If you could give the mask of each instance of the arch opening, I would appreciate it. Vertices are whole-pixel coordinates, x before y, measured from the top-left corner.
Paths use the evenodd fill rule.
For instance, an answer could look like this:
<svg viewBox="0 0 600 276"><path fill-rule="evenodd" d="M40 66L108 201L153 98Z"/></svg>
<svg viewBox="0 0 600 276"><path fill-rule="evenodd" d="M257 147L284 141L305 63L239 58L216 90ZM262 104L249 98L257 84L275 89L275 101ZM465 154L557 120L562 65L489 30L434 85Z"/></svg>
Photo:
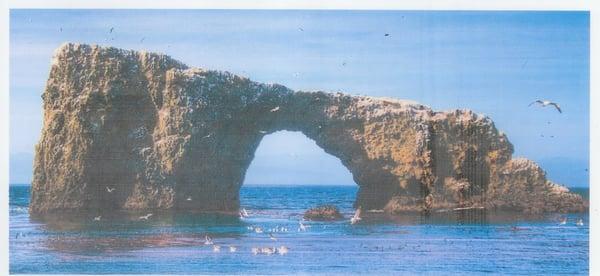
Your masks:
<svg viewBox="0 0 600 276"><path fill-rule="evenodd" d="M240 191L240 207L254 209L270 209L311 208L320 205L331 204L347 212L355 201L358 190L358 186L348 168L343 165L340 159L326 152L311 139L299 131L290 131L282 130L267 135L263 137L245 174ZM272 195L268 202L259 202L256 197L261 191Z"/></svg>

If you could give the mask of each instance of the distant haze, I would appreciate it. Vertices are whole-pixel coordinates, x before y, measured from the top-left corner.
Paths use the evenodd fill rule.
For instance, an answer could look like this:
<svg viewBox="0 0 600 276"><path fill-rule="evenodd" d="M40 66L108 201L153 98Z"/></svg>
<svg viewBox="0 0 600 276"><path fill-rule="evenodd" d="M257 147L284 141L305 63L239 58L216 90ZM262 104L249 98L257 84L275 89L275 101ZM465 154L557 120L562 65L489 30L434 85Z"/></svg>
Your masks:
<svg viewBox="0 0 600 276"><path fill-rule="evenodd" d="M279 83L298 90L318 90L414 100L439 110L468 108L491 117L501 131L505 132L515 147L515 156L523 156L538 162L548 173L549 179L567 186L588 186L589 138L589 12L444 12L346 11L130 10L10 10L10 182L15 183L30 183L34 145L39 138L42 119L41 95L47 78L53 50L67 41L165 53L191 66L228 71L262 82ZM353 184L352 176L337 158L327 154L301 133L283 131L264 137L248 171L245 184ZM534 99L546 99L558 102L563 109L562 115L551 108L527 107Z"/></svg>

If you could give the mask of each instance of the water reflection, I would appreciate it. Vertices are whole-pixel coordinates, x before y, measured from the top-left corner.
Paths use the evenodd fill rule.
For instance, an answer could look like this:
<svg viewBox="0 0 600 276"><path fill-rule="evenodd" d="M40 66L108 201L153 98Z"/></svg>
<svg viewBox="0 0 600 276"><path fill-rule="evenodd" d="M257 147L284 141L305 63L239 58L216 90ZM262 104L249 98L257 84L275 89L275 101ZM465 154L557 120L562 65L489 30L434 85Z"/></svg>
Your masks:
<svg viewBox="0 0 600 276"><path fill-rule="evenodd" d="M147 212L143 213L135 212L123 212L103 213L101 214L89 212L62 212L32 216L30 218L31 222L42 224L45 229L52 231L80 231L103 230L112 230L119 231L126 230L145 229L155 227L167 227L171 226L184 227L221 226L227 226L236 227L244 225L244 222L240 220L237 216L209 213L187 213L165 212ZM152 217L147 215L152 213Z"/></svg>

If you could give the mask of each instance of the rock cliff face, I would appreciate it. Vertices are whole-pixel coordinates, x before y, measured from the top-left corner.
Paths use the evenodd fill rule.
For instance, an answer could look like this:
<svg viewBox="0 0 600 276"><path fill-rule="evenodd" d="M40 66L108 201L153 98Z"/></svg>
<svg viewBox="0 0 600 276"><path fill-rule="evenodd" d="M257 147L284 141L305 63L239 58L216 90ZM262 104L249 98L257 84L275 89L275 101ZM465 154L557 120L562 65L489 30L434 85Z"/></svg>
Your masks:
<svg viewBox="0 0 600 276"><path fill-rule="evenodd" d="M191 68L164 55L66 43L56 51L43 97L44 125L36 152L30 211L36 214L62 210L86 211L159 209L237 212L239 205L239 191L246 171L263 136L281 130L300 131L313 140L328 153L338 157L351 172L359 188L355 204L365 209L384 209L391 213L410 211L430 211L441 208L474 207L539 213L553 211L565 212L582 211L587 208L581 197L547 180L542 169L531 161L511 158L513 148L506 136L497 130L490 118L465 110L438 112L417 103L392 99L353 96L320 92L293 91L283 86L262 84L228 73Z"/></svg>

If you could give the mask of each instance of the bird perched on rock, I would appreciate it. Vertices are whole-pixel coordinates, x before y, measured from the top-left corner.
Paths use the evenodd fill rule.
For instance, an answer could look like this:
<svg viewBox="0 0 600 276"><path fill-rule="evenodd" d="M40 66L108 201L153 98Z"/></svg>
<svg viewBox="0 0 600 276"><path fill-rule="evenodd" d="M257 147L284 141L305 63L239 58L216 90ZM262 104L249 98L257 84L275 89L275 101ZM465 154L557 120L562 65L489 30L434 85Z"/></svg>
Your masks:
<svg viewBox="0 0 600 276"><path fill-rule="evenodd" d="M560 107L557 103L546 100L537 100L527 105L530 106L534 104L539 104L543 107L550 105L555 107L559 113L562 113L562 111Z"/></svg>

